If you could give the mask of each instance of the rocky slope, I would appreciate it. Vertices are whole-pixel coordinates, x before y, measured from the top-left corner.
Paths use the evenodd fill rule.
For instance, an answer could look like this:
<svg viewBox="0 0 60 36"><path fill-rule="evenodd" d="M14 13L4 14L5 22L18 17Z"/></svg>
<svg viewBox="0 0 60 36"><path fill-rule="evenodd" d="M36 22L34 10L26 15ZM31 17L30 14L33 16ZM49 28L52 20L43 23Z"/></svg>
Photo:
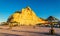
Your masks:
<svg viewBox="0 0 60 36"><path fill-rule="evenodd" d="M42 19L37 17L33 10L29 7L25 7L27 8L24 8L20 11L18 11L13 14L8 18L8 22L16 22L20 24L21 25L35 25L39 23L43 23L47 22Z"/></svg>

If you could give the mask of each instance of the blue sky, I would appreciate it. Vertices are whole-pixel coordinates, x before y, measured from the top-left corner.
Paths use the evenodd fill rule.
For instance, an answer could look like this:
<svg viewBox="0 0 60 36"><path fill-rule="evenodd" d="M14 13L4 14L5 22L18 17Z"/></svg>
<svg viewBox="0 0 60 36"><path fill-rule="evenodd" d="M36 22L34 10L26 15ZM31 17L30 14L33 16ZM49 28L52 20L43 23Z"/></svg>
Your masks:
<svg viewBox="0 0 60 36"><path fill-rule="evenodd" d="M50 16L53 16L59 19L60 19L60 0L0 0L0 22L2 22L7 21L8 17L16 11L20 11L21 9L27 7L25 6L30 6L32 10L36 13L37 16L45 19Z"/></svg>

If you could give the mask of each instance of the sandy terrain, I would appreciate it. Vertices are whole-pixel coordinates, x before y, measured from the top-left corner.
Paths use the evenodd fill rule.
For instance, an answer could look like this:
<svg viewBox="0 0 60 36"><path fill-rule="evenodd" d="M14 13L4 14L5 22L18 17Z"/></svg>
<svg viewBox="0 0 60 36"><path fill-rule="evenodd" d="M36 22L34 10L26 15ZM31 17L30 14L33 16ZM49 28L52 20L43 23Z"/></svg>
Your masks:
<svg viewBox="0 0 60 36"><path fill-rule="evenodd" d="M56 34L54 35L50 35L49 33L49 29L51 28L47 27L37 27L33 28L32 26L26 26L14 27L11 29L7 29L10 27L6 26L0 26L0 36L60 36L60 28L55 28L54 27L55 31Z"/></svg>

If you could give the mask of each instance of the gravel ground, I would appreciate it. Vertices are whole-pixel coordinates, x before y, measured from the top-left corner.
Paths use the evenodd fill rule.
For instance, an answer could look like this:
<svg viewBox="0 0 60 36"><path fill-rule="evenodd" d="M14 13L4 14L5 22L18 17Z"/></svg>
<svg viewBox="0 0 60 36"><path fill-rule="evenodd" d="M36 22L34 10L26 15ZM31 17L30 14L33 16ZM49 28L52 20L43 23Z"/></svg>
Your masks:
<svg viewBox="0 0 60 36"><path fill-rule="evenodd" d="M30 26L26 26L14 27L11 29L10 30L8 26L0 26L0 36L60 36L60 28L54 28L55 32L55 34L54 35L50 35L49 32L50 28L48 27L39 27L35 26L37 27Z"/></svg>

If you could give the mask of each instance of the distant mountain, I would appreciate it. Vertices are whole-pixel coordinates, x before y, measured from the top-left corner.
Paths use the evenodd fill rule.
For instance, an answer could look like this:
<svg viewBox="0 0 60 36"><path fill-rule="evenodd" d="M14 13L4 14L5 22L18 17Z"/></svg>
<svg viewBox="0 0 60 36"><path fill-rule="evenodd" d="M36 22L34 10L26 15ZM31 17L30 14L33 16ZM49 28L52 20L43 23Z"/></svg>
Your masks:
<svg viewBox="0 0 60 36"><path fill-rule="evenodd" d="M50 16L46 19L47 21L58 22L60 20L52 16Z"/></svg>
<svg viewBox="0 0 60 36"><path fill-rule="evenodd" d="M40 23L46 23L46 21L41 18L38 18L34 12L30 7L25 7L27 8L23 8L21 11L17 11L8 18L7 22L16 22L20 24L21 25L34 25Z"/></svg>

